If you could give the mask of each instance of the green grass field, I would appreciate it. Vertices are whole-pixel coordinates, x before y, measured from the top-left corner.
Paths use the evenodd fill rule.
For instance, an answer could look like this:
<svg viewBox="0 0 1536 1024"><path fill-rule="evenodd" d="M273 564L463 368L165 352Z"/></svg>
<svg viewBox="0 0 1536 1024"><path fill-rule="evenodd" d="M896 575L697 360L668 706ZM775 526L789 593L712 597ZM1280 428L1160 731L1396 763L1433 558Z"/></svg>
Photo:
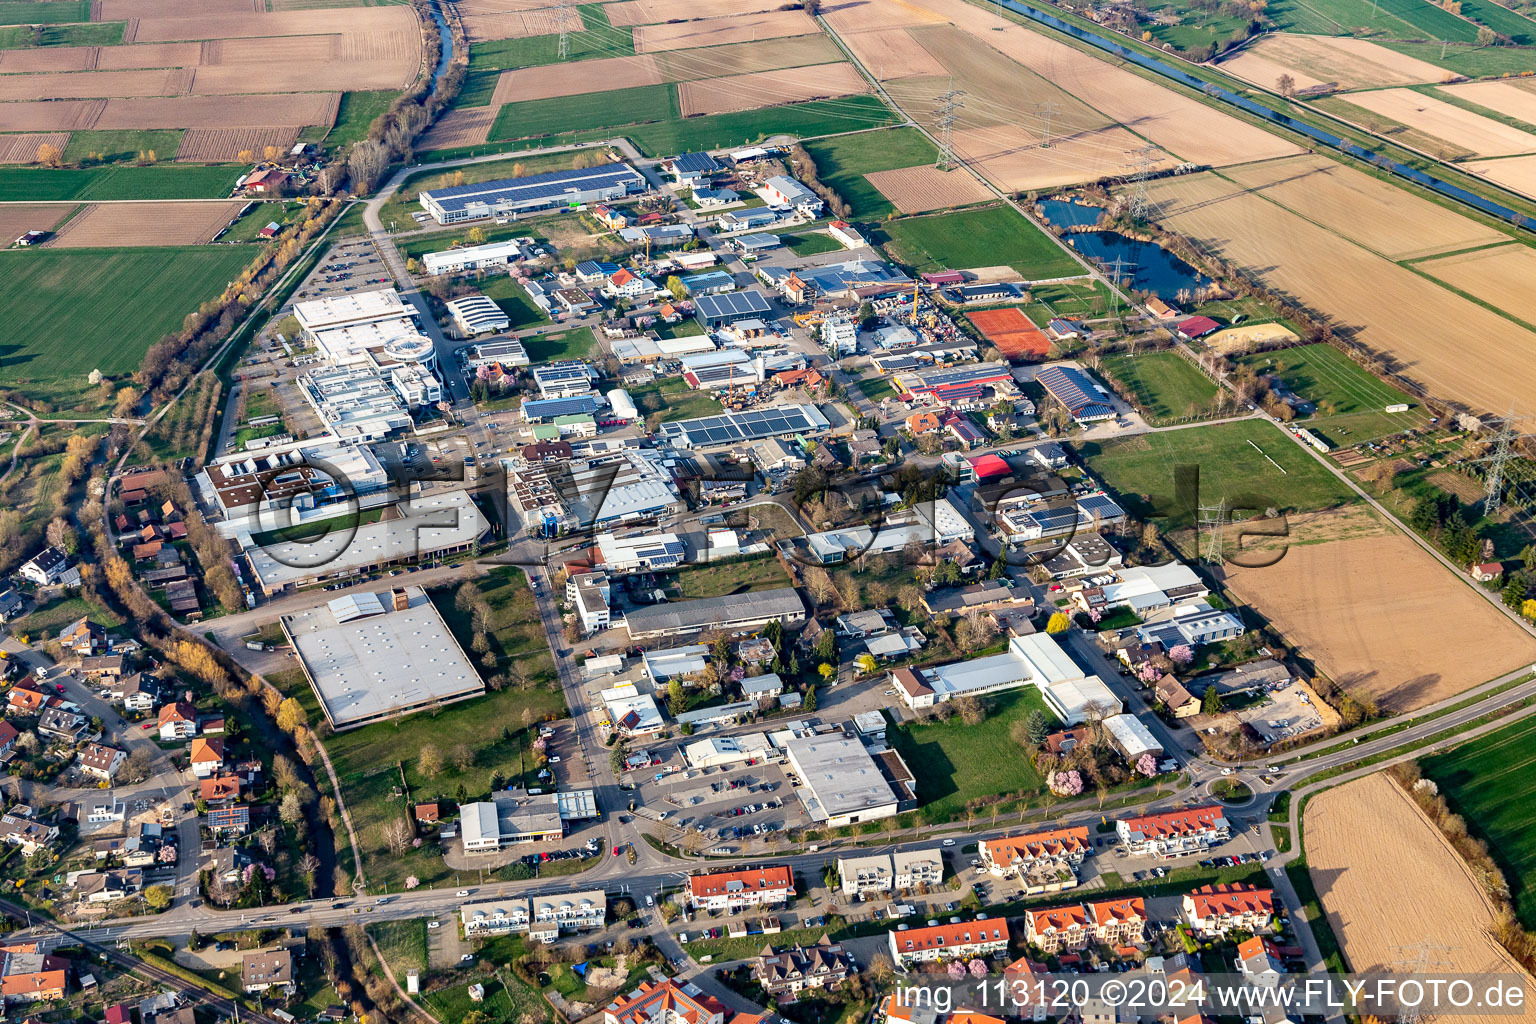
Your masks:
<svg viewBox="0 0 1536 1024"><path fill-rule="evenodd" d="M3 0L0 4L0 24L9 25L84 23L90 20L90 0Z"/></svg>
<svg viewBox="0 0 1536 1024"><path fill-rule="evenodd" d="M1536 71L1536 49L1521 49L1505 47L1455 47L1447 49L1442 57L1441 45L1435 43L1395 42L1382 42L1382 46L1470 77L1510 74L1526 71Z"/></svg>
<svg viewBox="0 0 1536 1024"><path fill-rule="evenodd" d="M51 169L26 167L0 167L0 201L35 202L78 200L98 201L109 200L219 198L228 195L236 183L238 171L232 167L164 163L148 166L111 165L86 168Z"/></svg>
<svg viewBox="0 0 1536 1024"><path fill-rule="evenodd" d="M588 59L633 55L633 28L611 26L601 4L588 4L577 7L584 26L583 31L570 33L568 37L568 57L562 59L559 54L559 36L549 35L477 43L472 47L469 69L471 74L506 70Z"/></svg>
<svg viewBox="0 0 1536 1024"><path fill-rule="evenodd" d="M613 91L505 104L500 108L489 136L492 142L566 133L580 133L588 130L680 118L675 85L662 84Z"/></svg>
<svg viewBox="0 0 1536 1024"><path fill-rule="evenodd" d="M1102 358L1101 367L1134 395L1141 404L1147 418L1153 425L1161 425L1178 420L1197 419L1211 414L1219 394L1216 384L1178 354L1171 352L1154 352L1138 355L1113 355Z"/></svg>
<svg viewBox="0 0 1536 1024"><path fill-rule="evenodd" d="M938 153L917 128L900 127L881 131L860 133L808 142L805 148L816 164L818 176L847 202L852 216L859 219L879 219L896 210L865 177L868 173L933 163Z"/></svg>
<svg viewBox="0 0 1536 1024"><path fill-rule="evenodd" d="M1509 36L1514 45L1529 46L1536 44L1536 23L1530 18L1492 0L1461 0L1460 9L1463 16L1494 29L1498 33Z"/></svg>
<svg viewBox="0 0 1536 1024"><path fill-rule="evenodd" d="M673 575L667 582L675 585L681 599L707 598L786 587L791 585L788 575L774 556L760 556L753 558L687 568Z"/></svg>
<svg viewBox="0 0 1536 1024"><path fill-rule="evenodd" d="M166 130L92 130L72 132L63 152L63 160L67 163L74 163L93 156L108 162L137 160L139 154L153 151L158 159L168 161L174 157L181 143L183 132L176 129Z"/></svg>
<svg viewBox="0 0 1536 1024"><path fill-rule="evenodd" d="M1082 274L1081 268L1052 238L1007 206L994 206L978 209L886 221L880 229L887 250L895 259L919 272L1009 265L1027 279L1047 279Z"/></svg>
<svg viewBox="0 0 1536 1024"><path fill-rule="evenodd" d="M0 26L0 49L15 49L56 46L120 45L123 38L126 21L56 24L12 24Z"/></svg>
<svg viewBox="0 0 1536 1024"><path fill-rule="evenodd" d="M779 236L782 243L797 256L807 256L837 251L843 248L842 244L825 232L817 231L808 231L800 234L788 234Z"/></svg>
<svg viewBox="0 0 1536 1024"><path fill-rule="evenodd" d="M522 339L531 363L573 359L581 360L589 358L597 342L590 327L582 327L571 331L535 336Z"/></svg>
<svg viewBox="0 0 1536 1024"><path fill-rule="evenodd" d="M650 155L753 144L771 136L781 134L801 138L838 134L889 125L897 120L896 115L875 96L855 96L685 119L641 126L624 134Z"/></svg>
<svg viewBox="0 0 1536 1024"><path fill-rule="evenodd" d="M1044 788L1043 780L1011 735L1014 724L1038 709L1050 723L1056 719L1034 687L990 697L991 712L980 725L966 725L959 716L946 721L892 728L887 736L916 776L922 815L929 821L945 821L963 814L966 804L978 798L1021 793L1039 794Z"/></svg>
<svg viewBox="0 0 1536 1024"><path fill-rule="evenodd" d="M1044 325L1053 317L1091 317L1104 315L1110 307L1108 287L1102 282L1097 280L1071 281L1032 286L1030 293L1032 301L1024 306L1026 314L1037 324Z"/></svg>
<svg viewBox="0 0 1536 1024"><path fill-rule="evenodd" d="M646 415L647 429L655 431L656 424L716 414L723 410L719 403L709 392L691 390L681 378L668 378L660 381L628 389L639 410Z"/></svg>
<svg viewBox="0 0 1536 1024"><path fill-rule="evenodd" d="M1351 444L1418 426L1428 419L1428 414L1413 398L1364 370L1339 351L1325 344L1313 344L1246 356L1238 361L1262 373L1276 374L1299 395L1313 402L1317 410L1304 424L1336 444ZM1405 403L1412 407L1405 413L1384 413L1385 406Z"/></svg>
<svg viewBox="0 0 1536 1024"><path fill-rule="evenodd" d="M366 137L370 125L378 116L386 112L397 93L390 91L355 91L343 93L339 106L336 121L323 141L326 146L332 148L344 147Z"/></svg>
<svg viewBox="0 0 1536 1024"><path fill-rule="evenodd" d="M92 368L111 376L126 375L137 369L144 352L164 334L179 329L184 316L202 302L217 297L252 256L252 250L239 246L0 251L0 309L5 310L9 327L0 343L0 376L14 386L80 388Z"/></svg>
<svg viewBox="0 0 1536 1024"><path fill-rule="evenodd" d="M1278 28L1284 31L1341 34L1358 29L1369 29L1390 39L1419 39L1427 37L1437 40L1469 42L1475 41L1477 26L1423 0L1288 0L1279 10L1272 8L1267 11Z"/></svg>
<svg viewBox="0 0 1536 1024"><path fill-rule="evenodd" d="M280 227L302 218L304 213L304 203L296 201L259 203L237 220L217 241L224 242L259 242L257 234L270 223L277 222Z"/></svg>
<svg viewBox="0 0 1536 1024"><path fill-rule="evenodd" d="M1328 508L1353 501L1355 496L1296 443L1267 422L1250 420L1146 434L1105 443L1087 442L1075 446L1092 471L1125 500L1129 511L1140 519L1161 517L1159 526L1166 531L1191 526L1199 502L1213 503L1225 498L1234 509L1256 509L1259 515L1272 506L1284 513ZM1199 467L1199 495L1187 494L1182 502L1175 497L1175 471L1178 466Z"/></svg>
<svg viewBox="0 0 1536 1024"><path fill-rule="evenodd" d="M1420 764L1426 776L1435 781L1453 809L1465 818L1470 832L1486 840L1494 858L1504 872L1519 919L1527 929L1536 926L1536 816L1536 719L1527 718L1446 752L1426 758Z"/></svg>
<svg viewBox="0 0 1536 1024"><path fill-rule="evenodd" d="M516 280L507 275L491 275L479 284L480 292L492 300L510 317L512 330L549 322L549 318L529 299L526 292Z"/></svg>

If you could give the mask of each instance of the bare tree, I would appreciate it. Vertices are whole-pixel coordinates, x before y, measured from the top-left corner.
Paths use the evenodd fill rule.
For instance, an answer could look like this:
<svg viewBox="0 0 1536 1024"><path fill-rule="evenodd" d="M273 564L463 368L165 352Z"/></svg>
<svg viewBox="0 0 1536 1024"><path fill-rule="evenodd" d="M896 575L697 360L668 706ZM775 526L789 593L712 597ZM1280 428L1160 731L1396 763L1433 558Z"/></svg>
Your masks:
<svg viewBox="0 0 1536 1024"><path fill-rule="evenodd" d="M401 854L410 848L413 837L411 827L403 817L397 817L384 827L384 837L387 845L392 853Z"/></svg>

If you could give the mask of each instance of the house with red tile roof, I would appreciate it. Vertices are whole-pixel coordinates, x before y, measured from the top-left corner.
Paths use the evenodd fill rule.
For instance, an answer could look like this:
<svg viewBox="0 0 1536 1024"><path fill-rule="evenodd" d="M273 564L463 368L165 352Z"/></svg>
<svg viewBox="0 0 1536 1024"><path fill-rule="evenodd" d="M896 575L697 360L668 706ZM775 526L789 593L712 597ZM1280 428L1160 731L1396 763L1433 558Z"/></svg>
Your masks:
<svg viewBox="0 0 1536 1024"><path fill-rule="evenodd" d="M195 775L200 779L207 778L222 770L224 766L224 749L222 739L197 737L193 740L190 748L189 761Z"/></svg>
<svg viewBox="0 0 1536 1024"><path fill-rule="evenodd" d="M35 953L6 953L0 964L0 996L5 1006L61 999L67 986L69 961L60 957Z"/></svg>
<svg viewBox="0 0 1536 1024"><path fill-rule="evenodd" d="M188 739L197 734L197 720L195 707L186 701L177 701L161 706L158 718L159 734L161 739L169 741L174 740Z"/></svg>
<svg viewBox="0 0 1536 1024"><path fill-rule="evenodd" d="M690 903L695 909L722 910L731 913L750 907L782 905L795 895L792 869L783 865L746 870L694 875L689 878Z"/></svg>
<svg viewBox="0 0 1536 1024"><path fill-rule="evenodd" d="M1275 903L1272 890L1238 883L1221 885L1207 885L1185 895L1182 905L1183 913L1191 928L1202 937L1219 937L1234 929L1255 933L1267 931L1272 923Z"/></svg>
<svg viewBox="0 0 1536 1024"><path fill-rule="evenodd" d="M238 800L241 789L241 777L233 774L218 774L201 780L199 787L199 797L211 808L226 807Z"/></svg>
<svg viewBox="0 0 1536 1024"><path fill-rule="evenodd" d="M979 852L982 863L991 873L1000 877L1028 876L1037 865L1044 865L1052 869L1064 866L1077 867L1091 850L1091 841L1087 827L1070 827L985 841L980 844Z"/></svg>
<svg viewBox="0 0 1536 1024"><path fill-rule="evenodd" d="M1148 922L1145 901L1140 897L1121 899L1089 903L1086 908L1096 941L1112 947L1134 947L1145 942L1145 929Z"/></svg>
<svg viewBox="0 0 1536 1024"><path fill-rule="evenodd" d="M1008 924L1005 918L984 918L978 920L888 932L888 939L891 955L895 963L904 967L914 963L979 958L1000 955L1007 951L1009 936Z"/></svg>
<svg viewBox="0 0 1536 1024"><path fill-rule="evenodd" d="M680 984L671 978L658 982L642 982L639 988L609 1004L604 1011L604 1024L723 1024L726 1007L693 984Z"/></svg>
<svg viewBox="0 0 1536 1024"><path fill-rule="evenodd" d="M1116 831L1121 842L1131 854L1169 858L1203 852L1231 837L1231 829L1222 807L1211 805L1123 819L1116 822Z"/></svg>
<svg viewBox="0 0 1536 1024"><path fill-rule="evenodd" d="M1092 923L1086 910L1080 903L1064 906L1031 910L1026 913L1026 937L1029 942L1048 954L1064 951L1075 951L1086 948L1092 936Z"/></svg>
<svg viewBox="0 0 1536 1024"><path fill-rule="evenodd" d="M1238 945L1236 968L1248 984L1263 987L1276 987L1286 973L1280 950L1265 936L1255 936Z"/></svg>

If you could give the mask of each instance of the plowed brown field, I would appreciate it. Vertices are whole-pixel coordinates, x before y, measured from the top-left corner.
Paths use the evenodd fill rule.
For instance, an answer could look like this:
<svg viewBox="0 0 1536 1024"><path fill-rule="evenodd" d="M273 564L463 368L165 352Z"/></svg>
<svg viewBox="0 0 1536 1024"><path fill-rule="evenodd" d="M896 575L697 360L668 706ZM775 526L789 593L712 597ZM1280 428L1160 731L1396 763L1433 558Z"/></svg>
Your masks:
<svg viewBox="0 0 1536 1024"><path fill-rule="evenodd" d="M305 35L337 33L366 34L404 29L417 33L418 23L410 8L402 5L380 7L253 13L214 14L190 17L162 16L139 17L134 41L140 43L185 40L227 39L246 37Z"/></svg>
<svg viewBox="0 0 1536 1024"><path fill-rule="evenodd" d="M184 133L175 158L178 162L198 162L217 163L234 162L242 151L248 151L258 160L268 145L287 151L297 139L299 132L297 128L190 129Z"/></svg>
<svg viewBox="0 0 1536 1024"><path fill-rule="evenodd" d="M161 99L111 99L92 126L101 129L158 128L286 127L333 124L340 97L340 93L303 93L230 96L191 96Z"/></svg>
<svg viewBox="0 0 1536 1024"><path fill-rule="evenodd" d="M228 14L249 14L255 10L252 0L99 0L93 7L99 11L99 16L93 16L93 20L104 21L114 21L132 18L151 18L173 16L194 16Z"/></svg>
<svg viewBox="0 0 1536 1024"><path fill-rule="evenodd" d="M1500 410L1536 391L1535 334L1474 303L1426 282L1424 278L1233 184L1208 173L1158 182L1150 186L1154 218L1173 230L1185 234L1272 287L1332 319L1335 329L1398 361L1403 375L1441 396L1484 410ZM1446 344L1446 324L1455 324L1456 344ZM1401 225L1411 245L1413 224Z"/></svg>
<svg viewBox="0 0 1536 1024"><path fill-rule="evenodd" d="M1489 179L1528 196L1536 197L1536 156L1524 156L1504 159L1468 162L1464 166Z"/></svg>
<svg viewBox="0 0 1536 1024"><path fill-rule="evenodd" d="M1536 136L1446 102L1409 89L1386 89L1353 94L1347 98L1350 102L1436 138L1443 140L1479 156L1496 156L1536 152Z"/></svg>
<svg viewBox="0 0 1536 1024"><path fill-rule="evenodd" d="M16 238L30 230L51 230L64 216L78 205L73 203L51 204L7 204L0 204L0 247L9 247Z"/></svg>
<svg viewBox="0 0 1536 1024"><path fill-rule="evenodd" d="M655 54L654 59L665 81L681 81L827 63L839 60L844 56L834 42L824 34L817 34L738 43L693 50L677 50Z"/></svg>
<svg viewBox="0 0 1536 1024"><path fill-rule="evenodd" d="M563 15L560 10L551 8L521 12L517 11L464 15L463 22L471 43L557 34L560 30L562 22L569 31L581 31L584 26L575 8L565 8Z"/></svg>
<svg viewBox="0 0 1536 1024"><path fill-rule="evenodd" d="M1308 871L1351 972L1391 971L1405 953L1427 942L1435 944L1436 973L1467 975L1484 972L1525 977L1521 968L1489 934L1495 910L1465 864L1401 788L1383 774L1374 774L1316 794L1306 805L1303 824ZM1467 1024L1494 1024L1511 1019L1505 1015L1457 1014ZM1528 980L1523 982L1527 1005L1532 994Z"/></svg>
<svg viewBox="0 0 1536 1024"><path fill-rule="evenodd" d="M1010 125L966 129L953 134L956 152L998 186L1009 192L1088 182L1105 177L1118 177L1126 172L1129 153L1145 143L1124 128L1114 127L1065 135L1053 135L1049 146L1042 147L1040 132ZM1175 166L1179 161L1159 150L1152 155L1155 167L1163 169Z"/></svg>
<svg viewBox="0 0 1536 1024"><path fill-rule="evenodd" d="M170 43L156 43L126 46L110 46L97 48L97 56L93 67L99 70L129 70L139 68L193 67L202 63L202 52L205 44L194 42L174 42Z"/></svg>
<svg viewBox="0 0 1536 1024"><path fill-rule="evenodd" d="M517 69L500 73L490 106L494 108L513 101L546 99L598 91L607 91L659 84L665 81L657 68L656 59L648 54L574 62L569 64Z"/></svg>
<svg viewBox="0 0 1536 1024"><path fill-rule="evenodd" d="M715 18L676 24L639 26L634 31L634 45L636 53L649 53L815 33L819 31L817 23L801 10L773 12L727 18Z"/></svg>
<svg viewBox="0 0 1536 1024"><path fill-rule="evenodd" d="M1447 74L1443 69L1362 39L1302 35L1290 33L1272 33L1249 45L1237 56L1222 63L1223 70L1268 89L1275 89L1280 74L1290 74L1299 90L1333 82L1344 89L1441 82Z"/></svg>
<svg viewBox="0 0 1536 1024"><path fill-rule="evenodd" d="M783 6L782 0L713 0L706 8L691 0L624 0L605 5L604 11L612 25L623 26L651 24L704 17L720 18L768 11Z"/></svg>
<svg viewBox="0 0 1536 1024"><path fill-rule="evenodd" d="M890 0L840 0L821 7L821 15L835 32L840 35L883 29L942 23L946 20L943 16L911 3L895 3Z"/></svg>
<svg viewBox="0 0 1536 1024"><path fill-rule="evenodd" d="M452 109L438 119L422 138L418 147L420 151L482 144L486 142L499 109L494 106L481 107Z"/></svg>
<svg viewBox="0 0 1536 1024"><path fill-rule="evenodd" d="M0 71L7 74L29 72L62 72L87 70L95 68L99 47L38 47L25 49L0 50ZM132 49L129 47L114 47L114 49Z"/></svg>
<svg viewBox="0 0 1536 1024"><path fill-rule="evenodd" d="M0 131L17 132L83 129L94 128L106 107L106 101L62 100L53 102L43 101L0 104Z"/></svg>
<svg viewBox="0 0 1536 1024"><path fill-rule="evenodd" d="M417 65L397 60L285 64L256 67L249 65L227 65L197 68L191 92L196 95L236 95L250 92L253 75L259 75L264 91L293 92L320 90L396 90L405 88L414 77Z"/></svg>
<svg viewBox="0 0 1536 1024"><path fill-rule="evenodd" d="M47 246L57 248L182 245L206 243L231 222L245 205L244 200L225 203L203 202L138 202L97 204L89 205L67 223Z"/></svg>
<svg viewBox="0 0 1536 1024"><path fill-rule="evenodd" d="M992 193L970 173L959 170L943 171L931 165L917 166L869 173L864 176L903 214L912 214L984 201L993 197Z"/></svg>
<svg viewBox="0 0 1536 1024"><path fill-rule="evenodd" d="M844 36L844 42L867 70L883 81L911 77L939 76L947 74L947 68L903 28L878 30L851 33Z"/></svg>
<svg viewBox="0 0 1536 1024"><path fill-rule="evenodd" d="M9 135L0 135L0 164L21 164L37 162L37 150L43 145L53 146L61 152L67 146L70 136L69 132L54 132L50 133L32 133ZM0 237L0 242L6 241Z"/></svg>
<svg viewBox="0 0 1536 1024"><path fill-rule="evenodd" d="M678 90L681 111L684 117L751 109L781 104L867 93L871 90L867 81L847 62L804 68L796 68L693 81L682 84Z"/></svg>
<svg viewBox="0 0 1536 1024"><path fill-rule="evenodd" d="M1454 695L1533 659L1536 642L1405 536L1382 525L1379 535L1289 546L1276 564L1260 568L1228 567L1228 583L1234 595L1254 609L1323 673L1356 697L1373 699L1385 712L1409 712ZM1463 644L1436 625L1451 620L1478 638L1478 657L1468 658Z"/></svg>
<svg viewBox="0 0 1536 1024"><path fill-rule="evenodd" d="M98 71L46 74L0 75L0 102L22 101L42 97L69 99L120 97L154 97L179 95L178 88L186 79L181 69L133 71Z"/></svg>

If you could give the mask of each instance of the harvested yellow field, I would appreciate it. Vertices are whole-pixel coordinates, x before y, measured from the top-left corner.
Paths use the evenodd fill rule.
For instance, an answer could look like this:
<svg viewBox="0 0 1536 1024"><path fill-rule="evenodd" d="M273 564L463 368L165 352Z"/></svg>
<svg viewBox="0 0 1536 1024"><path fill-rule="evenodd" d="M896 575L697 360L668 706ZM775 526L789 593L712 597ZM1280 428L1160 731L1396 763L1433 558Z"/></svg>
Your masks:
<svg viewBox="0 0 1536 1024"><path fill-rule="evenodd" d="M795 68L692 81L679 85L678 94L681 112L684 117L752 109L781 104L867 93L870 89L868 82L847 61L805 68Z"/></svg>
<svg viewBox="0 0 1536 1024"><path fill-rule="evenodd" d="M604 12L613 26L632 26L693 19L703 17L719 18L770 11L783 6L782 0L713 0L706 8L691 0L623 0L605 5Z"/></svg>
<svg viewBox="0 0 1536 1024"><path fill-rule="evenodd" d="M1402 260L1504 241L1507 235L1369 175L1320 156L1305 156L1230 168L1224 175L1314 222L1322 224L1391 259Z"/></svg>
<svg viewBox="0 0 1536 1024"><path fill-rule="evenodd" d="M1244 48L1239 54L1220 65L1223 70L1267 89L1275 89L1280 75L1290 74L1299 90L1331 84L1345 90L1363 88L1442 82L1448 73L1443 69L1362 39L1281 33L1271 33Z"/></svg>
<svg viewBox="0 0 1536 1024"><path fill-rule="evenodd" d="M1042 125L1038 109L1048 103L1053 105L1052 135L1080 134L1110 127L1112 120L1068 93L1030 68L990 46L978 46L975 40L960 28L945 25L911 29L908 33L953 75L955 87L965 89L970 96L987 97L986 101L968 103L959 113L956 128L995 123L1008 123L1034 129ZM940 92L949 90L947 78ZM1008 103L997 101L1007 95Z"/></svg>
<svg viewBox="0 0 1536 1024"><path fill-rule="evenodd" d="M288 128L190 129L184 133L175 158L179 162L196 162L217 163L236 162L242 153L250 153L252 158L260 159L269 146L285 152L292 147L299 133L297 126Z"/></svg>
<svg viewBox="0 0 1536 1024"><path fill-rule="evenodd" d="M816 22L801 10L771 12L727 18L714 18L674 24L639 26L634 31L635 53L649 53L817 33L819 29Z"/></svg>
<svg viewBox="0 0 1536 1024"><path fill-rule="evenodd" d="M1351 94L1350 102L1480 156L1494 156L1536 152L1536 136L1445 102L1408 89L1389 89Z"/></svg>
<svg viewBox="0 0 1536 1024"><path fill-rule="evenodd" d="M437 120L422 137L418 145L420 151L482 144L486 142L499 108L495 106L451 109Z"/></svg>
<svg viewBox="0 0 1536 1024"><path fill-rule="evenodd" d="M1536 657L1536 641L1406 536L1376 521L1377 529L1330 541L1288 545L1277 563L1260 568L1228 567L1227 581L1236 597L1259 613L1323 673L1355 697L1372 699L1387 713L1406 713L1455 695ZM1478 658L1467 659L1464 642L1439 627L1448 620L1478 639Z"/></svg>
<svg viewBox="0 0 1536 1024"><path fill-rule="evenodd" d="M138 202L97 204L89 205L69 221L46 246L57 248L79 248L202 244L208 242L233 220L246 205L244 201L220 202Z"/></svg>
<svg viewBox="0 0 1536 1024"><path fill-rule="evenodd" d="M493 109L509 102L555 98L597 91L607 91L661 84L664 80L657 67L656 59L651 54L592 60L505 71L499 77L490 104Z"/></svg>
<svg viewBox="0 0 1536 1024"><path fill-rule="evenodd" d="M938 76L947 74L947 68L902 27L849 34L842 37L850 50L869 72L882 81L911 77Z"/></svg>
<svg viewBox="0 0 1536 1024"><path fill-rule="evenodd" d="M190 89L194 95L235 95L251 92L252 76L259 74L264 91L278 92L371 90L390 91L404 89L414 79L417 68L415 61L390 60L340 61L270 65L257 68L250 65L230 64L198 68Z"/></svg>
<svg viewBox="0 0 1536 1024"><path fill-rule="evenodd" d="M1404 952L1428 942L1435 943L1436 974L1465 975L1483 972L1523 976L1523 970L1489 934L1495 909L1466 866L1436 828L1393 781L1379 773L1318 793L1306 805L1303 827L1308 868L1332 930L1339 940L1348 968L1353 972L1388 971L1403 960ZM1511 1018L1492 1014L1457 1014L1457 1020L1472 1024L1496 1024ZM1531 985L1525 983L1527 1004Z"/></svg>
<svg viewBox="0 0 1536 1024"><path fill-rule="evenodd" d="M956 153L1004 191L1020 191L1096 181L1101 178L1125 175L1128 165L1128 154L1144 142L1120 126L1066 135L1053 134L1049 146L1042 146L1039 131L1005 125L963 130L953 134ZM1153 153L1156 169L1175 167L1179 161L1163 152Z"/></svg>
<svg viewBox="0 0 1536 1024"><path fill-rule="evenodd" d="M975 203L994 198L993 194L971 174L962 170L943 171L930 164L868 173L865 178L903 214L913 214Z"/></svg>
<svg viewBox="0 0 1536 1024"><path fill-rule="evenodd" d="M1536 155L1510 158L1470 162L1462 165L1482 176L1513 190L1528 196L1536 197Z"/></svg>
<svg viewBox="0 0 1536 1024"><path fill-rule="evenodd" d="M190 16L225 14L247 14L256 11L265 11L266 6L264 1L258 4L251 0L98 0L93 5L93 21L115 21L133 18L153 18L171 15Z"/></svg>
<svg viewBox="0 0 1536 1024"><path fill-rule="evenodd" d="M46 144L62 152L67 145L70 137L69 132L52 132L48 133L31 133L0 135L0 164L21 164L37 162L38 149ZM6 241L0 237L0 242Z"/></svg>
<svg viewBox="0 0 1536 1024"><path fill-rule="evenodd" d="M42 97L73 99L117 97L152 97L182 95L190 87L193 77L189 69L134 71L100 71L46 74L0 75L0 102L22 101Z"/></svg>
<svg viewBox="0 0 1536 1024"><path fill-rule="evenodd" d="M50 230L79 204L72 203L33 204L15 203L0 204L0 247L10 246L16 238L31 230Z"/></svg>
<svg viewBox="0 0 1536 1024"><path fill-rule="evenodd" d="M844 55L829 37L819 33L815 35L796 36L717 46L700 49L666 51L653 56L665 81L686 81L702 78L717 77L725 73L740 74L829 63L843 59Z"/></svg>
<svg viewBox="0 0 1536 1024"><path fill-rule="evenodd" d="M1531 324L1536 324L1536 250L1522 245L1510 244L1417 263L1417 268L1433 277L1514 315Z"/></svg>
<svg viewBox="0 0 1536 1024"><path fill-rule="evenodd" d="M843 35L875 30L930 24L941 24L947 20L943 15L924 10L917 4L897 3L892 0L841 0L834 4L825 4L820 7L821 15L835 33Z"/></svg>
<svg viewBox="0 0 1536 1024"><path fill-rule="evenodd" d="M269 13L215 14L192 16L156 16L139 18L133 42L139 43L269 36L288 36L339 33L366 34L406 29L418 33L418 21L409 6L394 5L378 7L289 11Z"/></svg>
<svg viewBox="0 0 1536 1024"><path fill-rule="evenodd" d="M1536 124L1536 90L1512 82L1489 81L1466 83L1440 87L1435 91L1454 96L1530 124Z"/></svg>
<svg viewBox="0 0 1536 1024"><path fill-rule="evenodd" d="M148 99L144 98L110 99L91 126L100 129L169 128L298 127L333 124L339 103L340 93L302 93L298 94L261 94L234 96L193 96ZM29 106L21 103L4 106Z"/></svg>
<svg viewBox="0 0 1536 1024"><path fill-rule="evenodd" d="M1535 335L1470 301L1427 283L1423 278L1210 172L1152 183L1153 217L1172 230L1189 236L1278 291L1327 316L1355 340L1398 361L1403 374L1439 396L1485 410L1502 410L1536 390ZM1455 324L1455 343L1448 343L1447 324Z"/></svg>

